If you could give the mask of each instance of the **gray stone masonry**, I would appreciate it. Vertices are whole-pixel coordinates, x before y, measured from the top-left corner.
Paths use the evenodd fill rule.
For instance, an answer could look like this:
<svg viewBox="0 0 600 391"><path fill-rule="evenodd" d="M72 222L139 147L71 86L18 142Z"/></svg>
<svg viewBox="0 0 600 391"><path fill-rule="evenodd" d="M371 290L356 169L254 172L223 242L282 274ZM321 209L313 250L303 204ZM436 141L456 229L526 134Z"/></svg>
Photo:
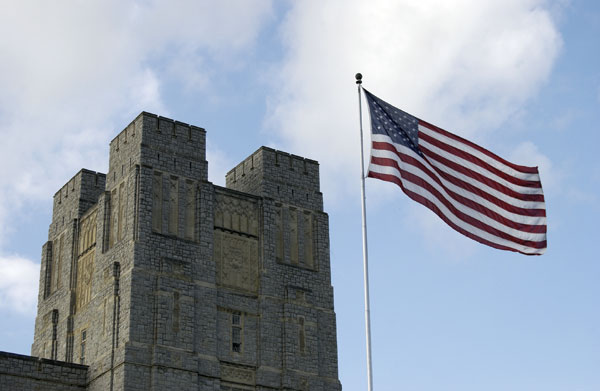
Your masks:
<svg viewBox="0 0 600 391"><path fill-rule="evenodd" d="M319 186L319 163L263 146L227 174L225 188L209 183L206 156L206 132L201 128L143 112L110 142L109 170L106 175L83 169L56 194L47 243L43 245L38 306L32 355L67 363L16 357L8 366L22 366L22 370L6 370L15 385L27 384L28 379L47 380L32 375L37 367L18 363L45 363L50 378L62 365L79 374L77 389L96 390L236 390L342 390L338 379L336 327L329 255L329 227ZM0 382L9 381L3 374Z"/></svg>
<svg viewBox="0 0 600 391"><path fill-rule="evenodd" d="M81 391L86 389L87 366L63 362L44 359L4 352L0 352L0 390L33 390L56 391Z"/></svg>

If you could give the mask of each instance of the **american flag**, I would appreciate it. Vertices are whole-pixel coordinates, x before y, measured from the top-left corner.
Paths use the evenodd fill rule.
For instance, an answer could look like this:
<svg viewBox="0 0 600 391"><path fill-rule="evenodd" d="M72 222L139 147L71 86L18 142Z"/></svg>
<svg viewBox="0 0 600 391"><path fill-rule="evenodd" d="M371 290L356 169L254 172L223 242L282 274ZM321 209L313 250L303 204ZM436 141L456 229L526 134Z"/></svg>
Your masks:
<svg viewBox="0 0 600 391"><path fill-rule="evenodd" d="M541 255L547 247L545 201L537 167L527 167L514 164L471 142L419 119L389 104L363 89L370 108L372 135L372 148L368 176L397 184L406 195L430 209L455 230L470 238L494 248L518 252L529 255Z"/></svg>

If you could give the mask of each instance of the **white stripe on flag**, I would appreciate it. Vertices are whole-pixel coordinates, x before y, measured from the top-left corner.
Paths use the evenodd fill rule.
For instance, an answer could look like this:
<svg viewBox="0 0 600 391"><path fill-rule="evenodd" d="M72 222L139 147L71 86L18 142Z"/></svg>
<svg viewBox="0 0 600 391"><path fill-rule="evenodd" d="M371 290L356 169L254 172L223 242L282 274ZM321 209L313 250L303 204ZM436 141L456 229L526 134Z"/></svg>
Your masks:
<svg viewBox="0 0 600 391"><path fill-rule="evenodd" d="M461 196L473 201L494 212L508 219L516 222L520 224L540 225L540 217L530 216L526 216L510 212L504 209L482 197L448 181L441 176L437 175L437 176L445 187ZM408 165L400 162L400 160L396 154L390 151L373 149L371 156L396 160L400 164ZM534 202L520 201L523 203L533 204L536 208L540 203ZM426 167L430 168L435 174L435 172L427 162L424 162L420 159ZM494 191L504 198L510 198L503 193ZM524 206L518 205L514 205L521 208ZM510 201L514 201L514 199L510 199Z"/></svg>
<svg viewBox="0 0 600 391"><path fill-rule="evenodd" d="M464 151L480 159L490 165L504 172L513 177L525 180L534 181L539 181L539 175L531 173L526 173L518 171L487 155L469 145L456 140L434 131L423 125L418 125L419 131L446 144Z"/></svg>
<svg viewBox="0 0 600 391"><path fill-rule="evenodd" d="M517 199L495 189L483 183L478 182L477 185L481 190L489 194L502 201L520 208L529 209L545 209L545 203L536 201L526 201ZM468 183L472 183L473 179L446 166L440 165L436 165L437 168L449 175ZM378 134L372 134L372 140L378 142L386 142L393 145L393 142L389 136ZM431 162L432 158L428 157ZM375 151L373 148L371 152Z"/></svg>
<svg viewBox="0 0 600 391"><path fill-rule="evenodd" d="M542 188L526 187L517 185L505 179L500 177L484 168L474 164L466 160L448 152L438 147L433 145L422 139L419 140L419 145L424 147L431 151L472 171L480 174L510 189L522 194L543 194ZM439 168L442 167L448 167L444 164L438 161L433 157L427 154L427 158L435 162L434 165Z"/></svg>
<svg viewBox="0 0 600 391"><path fill-rule="evenodd" d="M454 224L478 237L493 243L520 251L529 254L541 254L546 250L528 247L496 236L471 225L461 220L448 210L445 205L438 201L436 197L421 187L410 182L401 179L402 182L406 189L422 196L427 199L439 208L440 212ZM394 175L392 167L380 166L375 166L378 168L371 171L385 174Z"/></svg>
<svg viewBox="0 0 600 391"><path fill-rule="evenodd" d="M489 217L457 201L450 196L445 189L432 179L424 172L413 165L404 163L396 156L395 159L404 170L418 176L439 192L441 196L461 212L487 225L518 239L532 241L543 241L545 238L545 234L539 234L524 232L508 227ZM394 167L373 165L379 167L372 171L393 175L400 178L407 188L415 186L420 186L402 178L400 172ZM399 151L416 159L423 160L410 149L400 145L395 145ZM443 204L437 197L427 191L432 198L426 197L432 201L435 201L436 205ZM468 222L463 223L471 226ZM463 220L456 216L457 219ZM412 183L409 187L408 183ZM448 210L448 212L454 214Z"/></svg>

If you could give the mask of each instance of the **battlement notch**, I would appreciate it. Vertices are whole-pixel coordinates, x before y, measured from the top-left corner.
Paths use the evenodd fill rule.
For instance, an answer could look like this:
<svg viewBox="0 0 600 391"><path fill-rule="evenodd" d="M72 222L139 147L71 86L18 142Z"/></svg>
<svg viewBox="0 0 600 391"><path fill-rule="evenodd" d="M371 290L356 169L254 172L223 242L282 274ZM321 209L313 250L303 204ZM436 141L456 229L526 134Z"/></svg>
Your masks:
<svg viewBox="0 0 600 391"><path fill-rule="evenodd" d="M312 209L322 210L322 195L320 191L319 174L319 163L316 161L263 146L226 174L226 187L236 190L274 199Z"/></svg>

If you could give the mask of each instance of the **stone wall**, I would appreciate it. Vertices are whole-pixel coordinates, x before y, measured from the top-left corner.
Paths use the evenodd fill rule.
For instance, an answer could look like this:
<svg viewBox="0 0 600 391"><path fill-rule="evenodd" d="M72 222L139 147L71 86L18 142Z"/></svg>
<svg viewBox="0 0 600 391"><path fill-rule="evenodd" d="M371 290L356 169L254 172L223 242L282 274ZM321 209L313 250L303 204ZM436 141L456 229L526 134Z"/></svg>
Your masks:
<svg viewBox="0 0 600 391"><path fill-rule="evenodd" d="M320 191L319 174L319 165L316 161L266 147L261 147L241 163L227 173L226 178L226 187L232 189L269 198L277 199L283 202L314 210L323 211L322 195Z"/></svg>
<svg viewBox="0 0 600 391"><path fill-rule="evenodd" d="M260 239L262 244L260 271L260 290L257 306L261 319L259 327L259 360L257 374L257 385L294 390L337 390L342 388L338 380L337 361L337 340L329 255L329 233L328 216L323 211L323 201L319 183L319 162L266 147L262 147L226 174L226 185L228 189L260 196Z"/></svg>
<svg viewBox="0 0 600 391"><path fill-rule="evenodd" d="M316 161L262 147L226 175L226 189L208 182L204 129L143 112L110 143L109 171L106 176L84 170L57 193L48 243L44 244L33 354L88 365L87 390L273 390L339 390L336 330L329 256L329 227L319 186L319 166ZM60 284L52 272L57 257L66 260L60 268Z"/></svg>
<svg viewBox="0 0 600 391"><path fill-rule="evenodd" d="M73 361L73 316L75 307L74 294L77 283L77 254L79 221L97 202L99 195L104 192L106 175L88 170L82 169L57 192L54 197L52 222L49 227L48 236L48 242L43 246L38 297L38 309L35 326L35 338L32 347L32 355L55 360Z"/></svg>
<svg viewBox="0 0 600 391"><path fill-rule="evenodd" d="M87 366L15 354L12 353L0 352L0 390L21 391L41 390L48 391L77 391L86 390L86 386Z"/></svg>

